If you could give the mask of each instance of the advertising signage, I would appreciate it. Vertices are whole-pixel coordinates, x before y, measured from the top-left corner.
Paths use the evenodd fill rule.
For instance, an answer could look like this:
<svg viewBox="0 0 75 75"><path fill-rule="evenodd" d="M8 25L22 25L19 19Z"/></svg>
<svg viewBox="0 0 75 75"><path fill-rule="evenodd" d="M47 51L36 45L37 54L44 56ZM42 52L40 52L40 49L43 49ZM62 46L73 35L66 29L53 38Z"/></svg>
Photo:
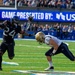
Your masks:
<svg viewBox="0 0 75 75"><path fill-rule="evenodd" d="M35 21L38 21L41 22L39 21L44 22L55 22L53 21L58 22L75 22L75 12L71 11L73 12L69 11L65 11L63 12L57 11L53 11L49 10L51 11L47 10L0 10L0 20L3 20L12 18L14 18L12 17L16 15L19 16L20 20L26 21L31 14L33 17L34 22Z"/></svg>

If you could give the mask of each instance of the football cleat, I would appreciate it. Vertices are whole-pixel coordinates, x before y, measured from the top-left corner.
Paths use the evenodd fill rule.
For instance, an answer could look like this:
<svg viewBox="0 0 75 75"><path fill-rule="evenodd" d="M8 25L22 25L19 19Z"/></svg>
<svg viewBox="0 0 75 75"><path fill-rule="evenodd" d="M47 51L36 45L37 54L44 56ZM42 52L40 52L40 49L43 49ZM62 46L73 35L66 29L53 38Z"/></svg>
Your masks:
<svg viewBox="0 0 75 75"><path fill-rule="evenodd" d="M52 66L47 68L46 67L45 71L54 70L54 67Z"/></svg>

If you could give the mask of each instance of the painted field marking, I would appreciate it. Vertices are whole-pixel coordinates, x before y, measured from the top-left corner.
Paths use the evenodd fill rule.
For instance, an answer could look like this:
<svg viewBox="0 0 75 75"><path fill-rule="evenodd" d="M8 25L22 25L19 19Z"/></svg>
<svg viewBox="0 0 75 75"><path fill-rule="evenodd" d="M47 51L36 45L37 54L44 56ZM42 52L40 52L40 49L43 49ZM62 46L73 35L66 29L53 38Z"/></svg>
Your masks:
<svg viewBox="0 0 75 75"><path fill-rule="evenodd" d="M2 61L2 64L5 64L17 66L20 64L13 62L8 62Z"/></svg>
<svg viewBox="0 0 75 75"><path fill-rule="evenodd" d="M75 72L71 72L63 71L43 71L31 70L13 70L13 72L26 73L24 74L29 73L32 75L75 75Z"/></svg>
<svg viewBox="0 0 75 75"><path fill-rule="evenodd" d="M23 46L28 47L32 47L37 48L35 47L40 48L45 48L49 49L50 47L41 46L37 46L29 45L17 44L15 45L18 46ZM65 44L70 45L68 43ZM71 50L75 50L75 49L71 49Z"/></svg>
<svg viewBox="0 0 75 75"><path fill-rule="evenodd" d="M51 73L49 71L45 72L47 71L43 71L31 70L13 70L13 72L25 73Z"/></svg>
<svg viewBox="0 0 75 75"><path fill-rule="evenodd" d="M32 47L44 48L51 48L49 47L39 46L27 45L20 44L16 44L16 46L21 46ZM64 43L68 45L70 44L66 43Z"/></svg>
<svg viewBox="0 0 75 75"><path fill-rule="evenodd" d="M14 70L11 72L15 72L24 73L31 73L31 72L23 70Z"/></svg>
<svg viewBox="0 0 75 75"><path fill-rule="evenodd" d="M31 47L43 48L51 48L49 47L39 46L27 45L20 44L16 44L16 46L20 46Z"/></svg>

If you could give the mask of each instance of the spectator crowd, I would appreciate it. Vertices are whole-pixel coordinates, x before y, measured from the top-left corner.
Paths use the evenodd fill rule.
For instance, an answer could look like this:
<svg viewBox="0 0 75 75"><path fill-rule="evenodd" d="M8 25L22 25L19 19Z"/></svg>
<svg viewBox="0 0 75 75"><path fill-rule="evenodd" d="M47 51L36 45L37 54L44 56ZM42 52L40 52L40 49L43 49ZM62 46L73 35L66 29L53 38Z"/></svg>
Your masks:
<svg viewBox="0 0 75 75"><path fill-rule="evenodd" d="M46 34L50 34L57 37L61 39L75 39L75 26L73 25L67 25L57 24L59 23L52 25L47 24L45 25L40 25L33 23L35 24L30 25L30 26L28 30L28 31L32 31L36 33L36 32L41 31L45 32L45 34L48 33ZM72 8L75 9L75 0L17 0L17 6L19 7L20 5L20 7L24 6L31 7L42 7L57 8L72 9ZM3 5L7 6L14 5L15 5L15 0L3 0ZM21 25L23 29L25 28L27 24L26 25L26 21L25 23Z"/></svg>
<svg viewBox="0 0 75 75"><path fill-rule="evenodd" d="M67 9L75 8L75 0L17 0L17 6L22 6L35 7L43 7L56 8L69 8ZM10 5L14 5L15 4L15 0L3 0L3 5L9 6Z"/></svg>
<svg viewBox="0 0 75 75"><path fill-rule="evenodd" d="M48 24L44 25L40 24L42 25L38 25L36 22L36 24L34 23L33 25L32 23L27 31L31 31L35 32L35 34L39 31L43 31L46 35L49 34L59 38L59 39L63 39L67 40L65 39L70 40L68 39L72 40L75 40L75 25L69 24L71 25L64 25L57 23L53 25L54 24L50 25ZM23 29L25 29L27 24L25 23L21 25Z"/></svg>

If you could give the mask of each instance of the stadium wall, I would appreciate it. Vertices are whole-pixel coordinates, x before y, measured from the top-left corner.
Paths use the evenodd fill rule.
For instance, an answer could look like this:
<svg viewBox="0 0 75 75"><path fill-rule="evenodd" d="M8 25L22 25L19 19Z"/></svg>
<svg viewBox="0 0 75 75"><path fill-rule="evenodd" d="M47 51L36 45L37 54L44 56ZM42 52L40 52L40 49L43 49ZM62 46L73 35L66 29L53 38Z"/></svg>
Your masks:
<svg viewBox="0 0 75 75"><path fill-rule="evenodd" d="M18 7L18 10L36 10L34 11L39 10L37 11L42 10L48 11L46 10L53 11L57 11L61 12L65 11L69 11L72 12L70 11L75 12L75 9L66 9L60 8L62 9L58 8L54 8L44 7L29 7L21 6L23 7ZM51 25L56 23L58 22L39 22L37 21L32 23L38 23L39 25L42 24L44 25L47 24ZM59 22L57 23L62 23L62 25L66 25L64 24L69 25L71 23L73 25L75 25L75 22ZM20 21L23 22L25 21Z"/></svg>
<svg viewBox="0 0 75 75"><path fill-rule="evenodd" d="M32 10L37 11L35 10L42 11L46 11L50 10L48 11L58 12L56 11L61 12L67 11L68 13L68 11L71 12L75 12L75 10L73 9L61 9L51 8L53 9L46 7L47 8L43 7L38 8L40 7L27 7L23 6L25 7L21 6L23 7L18 7L17 11L18 10ZM75 22L58 22L60 21L57 22L53 21L55 22L51 21L53 22L49 21L51 22L47 21L49 22L44 21L46 22L42 21L44 22L38 21L40 22L36 21L34 22L33 20L33 23L38 23L39 25L42 24L44 25L47 24L51 25L57 23L62 23L62 25L66 25L64 24L69 25L71 23L73 25L75 25ZM4 37L3 36L3 32L4 31L0 30L0 38ZM33 38L35 37L29 37L25 36L23 38L35 39ZM28 20L21 20L20 23L23 23L27 21ZM31 31L27 32L33 34L35 32L29 32ZM46 34L48 34L48 31L45 31L47 32L43 32ZM18 34L17 36L14 38L18 38ZM0 20L1 23L3 20ZM8 6L7 5L7 7L8 7Z"/></svg>

